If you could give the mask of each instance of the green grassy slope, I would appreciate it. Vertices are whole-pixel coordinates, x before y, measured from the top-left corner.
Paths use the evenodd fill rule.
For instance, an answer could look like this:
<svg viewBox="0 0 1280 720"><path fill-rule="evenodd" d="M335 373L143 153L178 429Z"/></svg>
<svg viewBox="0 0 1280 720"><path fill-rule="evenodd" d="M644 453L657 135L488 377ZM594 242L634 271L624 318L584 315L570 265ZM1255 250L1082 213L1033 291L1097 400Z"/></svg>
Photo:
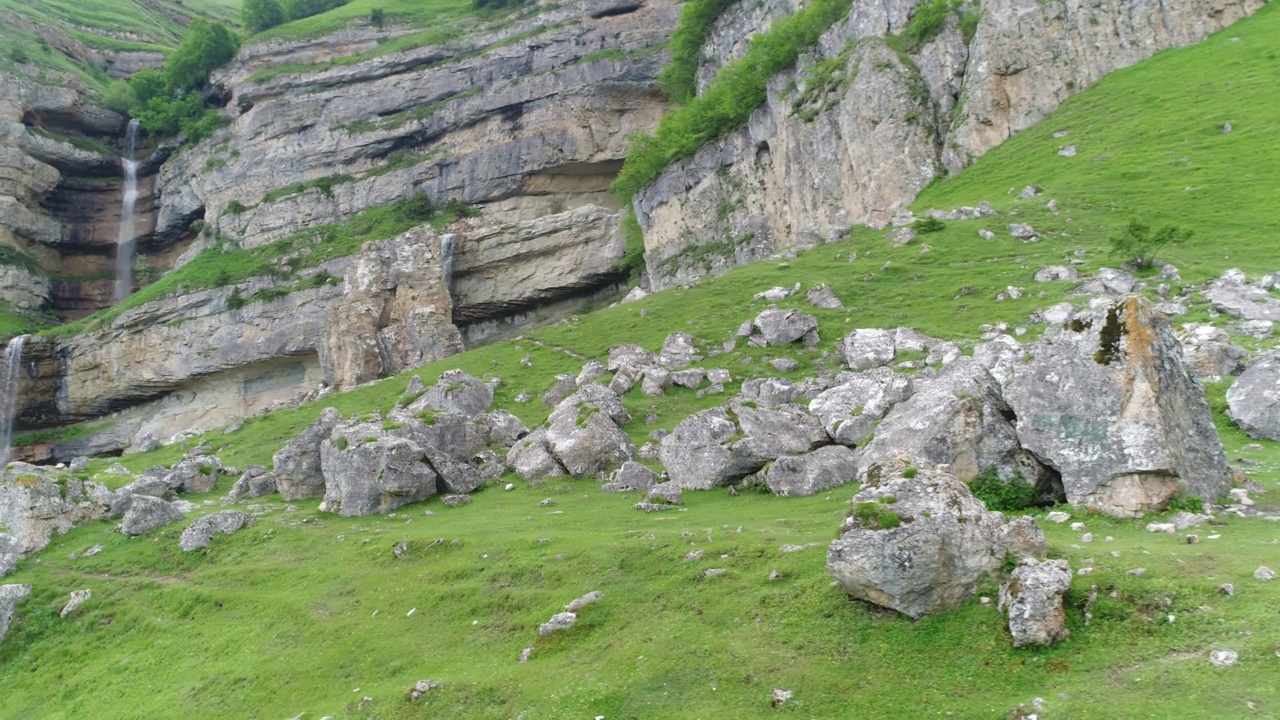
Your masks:
<svg viewBox="0 0 1280 720"><path fill-rule="evenodd" d="M68 75L98 90L104 89L109 79L98 69L87 65L59 50L57 43L44 39L30 24L42 26L45 30L79 43L92 50L150 50L163 52L177 46L191 18L203 18L234 26L239 22L240 0L158 0L154 3L125 0L0 0L0 17L8 14L19 22L0 22L0 71L24 75L34 71L34 80L52 82L56 80L49 73Z"/></svg>
<svg viewBox="0 0 1280 720"><path fill-rule="evenodd" d="M1056 197L1079 222L1077 235L1114 234L1133 217L1154 226L1174 224L1196 231L1196 241L1168 253L1188 280L1199 281L1232 266L1270 271L1276 265L1274 243L1280 235L1280 213L1273 208L1278 182L1274 169L1280 165L1280 143L1275 142L1275 129L1280 126L1280 106L1274 91L1280 81L1280 8L1273 4L1193 48L1165 52L1147 63L1111 74L1093 88L1066 101L1049 119L1007 141L956 177L929 188L916 200L915 207L950 207L1007 190L1033 184L1046 188L1044 198ZM1075 158L1058 157L1058 148L1072 143L1077 148Z"/></svg>
<svg viewBox="0 0 1280 720"><path fill-rule="evenodd" d="M832 584L822 565L853 487L806 499L780 499L758 494L689 493L685 512L646 516L629 508L635 497L600 494L590 481L551 483L535 489L517 480L513 492L492 485L460 510L429 501L387 517L343 519L317 512L315 501L286 513L279 504L250 531L216 539L208 553L179 554L177 524L149 538L126 540L104 522L71 531L5 581L35 585L0 653L0 717L169 717L177 707L199 717L514 717L1007 717L1011 707L1043 697L1050 717L1218 718L1280 716L1274 615L1280 586L1252 581L1253 569L1274 562L1280 524L1236 519L1200 530L1201 544L1145 532L1139 523L1086 517L1093 545L1060 524L1045 527L1052 554L1096 571L1076 578L1067 602L1072 639L1052 649L1012 651L996 610L977 603L915 623L850 602ZM533 425L549 412L538 403L514 404L517 393L549 389L556 373L575 372L584 362L555 348L601 358L611 345L633 341L655 350L667 333L684 329L712 348L765 305L750 296L772 285L829 283L850 309L818 312L823 342L816 350L742 349L701 363L730 369L736 379L776 374L761 359L786 354L802 360L796 378L839 363L824 354L848 328L908 325L942 337L972 341L986 322L1023 323L1031 310L1068 298L1069 285L1032 283L1034 270L1084 252L1085 270L1118 265L1107 239L1132 219L1191 227L1198 239L1165 254L1193 282L1237 265L1253 275L1276 270L1271 249L1280 212L1267 200L1280 186L1268 173L1279 151L1266 129L1280 126L1280 103L1272 92L1280 67L1266 39L1280 36L1280 11L1270 6L1198 47L1170 52L1108 78L958 176L924 192L917 209L992 201L1001 217L954 223L894 250L879 231L854 230L849 240L537 330L414 371L430 382L451 366L504 379L495 401ZM250 420L238 432L205 437L230 464L261 463L328 404L348 413L391 408L408 374L299 408ZM677 389L662 398L628 395L635 441L721 399ZM1224 383L1207 388L1228 456L1257 462L1250 476L1275 488L1280 446L1250 441L1224 418ZM539 640L535 627L573 598L593 589L606 595L565 635ZM56 618L68 592L89 587L95 598L67 622ZM122 458L134 470L178 458L182 446ZM1038 243L1020 244L1004 231L1008 222L1031 222L1043 235ZM1208 667L1208 651L1226 647L1240 651L1240 665L1223 671ZM403 696L424 677L445 682L415 707ZM767 701L774 686L794 690L795 701L774 712ZM1102 592L1086 627L1081 604L1095 582ZM995 295L1011 284L1028 290L1020 300L996 302ZM1018 200L1015 190L1033 182L1046 190L1038 199ZM101 555L71 562L68 554L101 543ZM411 552L397 561L389 548L405 537ZM1211 319L1197 296L1188 319ZM1216 594L1221 582L1235 583L1235 598ZM1067 142L1078 146L1075 159L1056 156ZM528 664L516 663L522 647L535 648ZM999 233L991 242L977 238L983 226ZM780 545L821 543L791 554ZM779 304L806 309L801 294ZM1056 198L1061 215L1043 207Z"/></svg>

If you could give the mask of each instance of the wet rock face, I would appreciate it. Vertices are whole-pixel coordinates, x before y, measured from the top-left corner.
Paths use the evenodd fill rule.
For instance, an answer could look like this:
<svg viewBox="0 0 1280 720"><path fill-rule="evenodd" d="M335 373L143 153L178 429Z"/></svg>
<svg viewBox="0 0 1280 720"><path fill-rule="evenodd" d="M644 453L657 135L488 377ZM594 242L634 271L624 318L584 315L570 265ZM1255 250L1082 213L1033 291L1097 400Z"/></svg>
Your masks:
<svg viewBox="0 0 1280 720"><path fill-rule="evenodd" d="M1017 417L1017 435L1024 447L1059 472L1067 501L1121 517L1136 517L1148 511L1163 509L1178 492L1213 500L1227 492L1231 479L1203 390L1192 380L1182 362L1182 351L1166 319L1144 300L1132 297L1119 301L1101 313L1075 319L1029 348L1032 359L1018 368L1004 394Z"/></svg>

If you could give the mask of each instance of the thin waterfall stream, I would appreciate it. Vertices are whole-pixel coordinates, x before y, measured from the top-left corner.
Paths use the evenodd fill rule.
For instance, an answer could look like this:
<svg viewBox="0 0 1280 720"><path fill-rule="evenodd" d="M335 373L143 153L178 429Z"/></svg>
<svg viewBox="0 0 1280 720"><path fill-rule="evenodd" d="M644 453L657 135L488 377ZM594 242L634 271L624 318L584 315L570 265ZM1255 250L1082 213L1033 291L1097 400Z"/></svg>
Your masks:
<svg viewBox="0 0 1280 720"><path fill-rule="evenodd" d="M12 431L18 408L18 385L22 364L22 355L27 336L19 336L11 339L6 348L0 370L4 374L0 379L0 470L8 463L11 451Z"/></svg>
<svg viewBox="0 0 1280 720"><path fill-rule="evenodd" d="M117 243L115 266L115 280L113 298L116 304L120 303L132 292L133 280L133 267L135 251L135 207L138 194L137 172L139 164L134 158L136 152L139 129L139 121L131 118L127 127L122 162L124 173L123 197Z"/></svg>

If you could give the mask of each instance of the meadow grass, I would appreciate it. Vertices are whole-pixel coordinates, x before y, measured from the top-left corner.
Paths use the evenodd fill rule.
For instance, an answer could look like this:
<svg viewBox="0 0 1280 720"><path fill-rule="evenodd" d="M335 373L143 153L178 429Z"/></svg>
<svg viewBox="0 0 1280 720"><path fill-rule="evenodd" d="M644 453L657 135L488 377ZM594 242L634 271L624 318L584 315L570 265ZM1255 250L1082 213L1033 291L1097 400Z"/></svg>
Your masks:
<svg viewBox="0 0 1280 720"><path fill-rule="evenodd" d="M855 489L851 485L809 498L782 499L751 491L688 493L682 511L650 515L630 509L637 496L602 494L591 481L553 481L533 486L508 476L456 510L431 499L386 516L346 519L319 512L313 500L288 513L272 498L257 526L190 555L177 551L180 522L146 538L126 539L102 521L70 531L4 581L34 584L0 650L0 715L54 717L168 717L177 708L200 717L545 717L1008 717L1011 708L1045 698L1048 717L1247 717L1279 714L1277 585L1250 579L1257 565L1274 563L1280 523L1235 518L1199 528L1200 544L1143 530L1144 522L1084 516L1093 544L1065 526L1042 522L1052 555L1094 572L1076 577L1066 600L1071 639L1052 648L1013 650L997 610L977 602L916 622L846 599L824 569L825 554ZM1072 297L1070 283L1033 283L1037 268L1079 259L1085 272L1119 264L1108 239L1132 219L1193 229L1197 239L1164 253L1192 283L1237 265L1253 275L1272 271L1277 212L1267 201L1277 149L1266 131L1280 120L1268 83L1280 70L1265 39L1280 33L1280 11L1269 7L1197 47L1167 53L1104 80L961 174L924 191L916 209L993 202L1002 216L954 223L895 249L882 232L855 228L845 240L538 329L306 406L250 419L238 431L203 436L229 464L262 463L328 405L350 414L390 409L414 373L431 383L450 367L501 380L494 402L534 426L550 412L537 401L517 405L516 394L548 390L558 373L575 373L584 362L565 351L603 360L610 346L631 341L655 351L668 333L683 329L710 349L766 306L751 295L774 285L829 283L848 309L813 311L799 294L778 303L817 315L823 341L815 348L739 348L698 363L731 370L736 380L776 374L763 359L787 355L802 361L795 378L840 366L832 345L850 328L908 326L942 338L972 342L984 323L1026 324L1031 311ZM1250 461L1249 475L1277 493L1278 444L1251 440L1224 415L1227 382L1205 386L1227 456ZM723 399L676 388L664 397L625 396L635 442ZM536 625L591 589L605 592L571 631L540 639ZM118 460L134 470L178 459L195 440ZM87 587L95 597L66 622L56 618L68 592ZM1222 671L1208 666L1208 652L1219 647L1239 651L1240 665ZM1027 221L1041 233L1038 243L1020 244L1003 226ZM427 677L445 682L412 706L405 691ZM1193 294L1186 320L1222 322ZM792 689L795 699L775 712L768 703L772 687ZM1082 606L1093 585L1100 591L1088 625ZM1016 198L1027 183L1045 188L1037 199ZM996 300L1010 284L1025 289L1019 300ZM105 550L92 558L68 559L96 543ZM390 546L403 538L410 552L396 560ZM224 477L215 492L194 501L219 498L233 479ZM1075 159L1056 156L1065 143L1078 145ZM1223 581L1236 585L1233 598L1216 592ZM978 239L980 227L998 232L995 240ZM534 648L528 664L516 662L524 647ZM818 545L784 554L781 545Z"/></svg>

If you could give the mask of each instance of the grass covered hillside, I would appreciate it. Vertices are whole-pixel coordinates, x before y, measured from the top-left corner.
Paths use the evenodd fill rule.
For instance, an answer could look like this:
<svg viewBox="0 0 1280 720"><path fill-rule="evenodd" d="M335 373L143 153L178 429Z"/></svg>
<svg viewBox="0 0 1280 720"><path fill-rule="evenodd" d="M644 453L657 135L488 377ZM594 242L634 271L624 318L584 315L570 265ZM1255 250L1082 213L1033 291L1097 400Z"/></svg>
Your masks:
<svg viewBox="0 0 1280 720"><path fill-rule="evenodd" d="M191 20L197 18L235 25L239 17L241 0L158 0L154 2L140 2L133 0L0 0L0 70L52 84L63 84L68 77L94 90L104 91L110 79L94 62L94 54L99 52L144 51L165 53L177 46Z"/></svg>
<svg viewBox="0 0 1280 720"><path fill-rule="evenodd" d="M682 511L646 515L631 508L638 496L601 493L592 481L553 480L534 487L511 474L457 509L432 499L383 516L340 519L307 500L292 507L265 497L255 526L191 554L178 551L182 521L143 538L126 539L105 520L68 532L2 582L32 584L0 649L0 717L44 717L413 718L1005 717L1042 699L1041 718L1232 718L1280 716L1280 584L1251 578L1259 564L1276 568L1280 523L1238 517L1199 527L1200 543L1144 530L1145 523L1078 514L1094 542L1064 524L1042 523L1052 555L1093 573L1074 577L1066 602L1071 638L1051 648L1012 650L1003 615L978 601L918 622L847 599L823 565L855 486L790 500L752 491L686 492ZM765 358L799 359L792 380L841 367L832 344L853 328L909 326L942 338L973 343L989 323L1026 327L1025 342L1043 329L1027 320L1034 310L1067 300L1086 305L1067 282L1035 283L1036 269L1079 259L1084 273L1122 264L1109 243L1131 220L1192 230L1193 238L1160 254L1180 269L1188 313L1173 320L1220 323L1194 286L1234 266L1254 277L1279 270L1274 248L1280 226L1278 158L1280 9L1272 5L1198 46L1161 54L1074 97L1047 119L921 195L916 211L991 202L1000 216L921 226L914 242L892 248L885 232L855 227L845 241L731 271L722 277L558 323L312 404L247 420L240 428L119 460L132 471L173 462L202 439L228 465L262 464L329 405L348 415L391 409L414 374L431 384L450 367L502 380L494 401L533 427L550 413L540 402L516 403L628 341L655 351L669 332L691 332L703 348L716 348L767 305L752 296L772 286L828 284L847 309L814 310L799 292L779 303L817 316L822 342L813 349L746 348L706 358L699 366L728 368L735 380L778 375ZM1228 381L1206 387L1228 458L1270 491L1257 499L1262 509L1280 509L1280 444L1249 439L1223 413ZM635 443L725 399L674 387L664 396L625 395ZM570 601L596 589L604 594L570 630L543 639L536 628ZM66 621L57 617L69 593L88 588L94 597ZM188 498L212 512L235 478L224 476L213 493ZM1207 661L1215 648L1239 652L1238 665L1214 669ZM1041 239L1023 244L1009 235L1009 223L1030 223ZM444 683L413 704L407 690L424 678ZM1232 340L1255 352L1274 343L1235 336ZM774 687L795 693L777 709L769 704ZM1083 609L1093 586L1099 590L1087 625ZM1011 286L1023 289L1018 299L997 299ZM1019 198L1023 186L1042 187L1037 197ZM101 472L112 460L94 460L87 474ZM101 553L71 560L96 544Z"/></svg>

